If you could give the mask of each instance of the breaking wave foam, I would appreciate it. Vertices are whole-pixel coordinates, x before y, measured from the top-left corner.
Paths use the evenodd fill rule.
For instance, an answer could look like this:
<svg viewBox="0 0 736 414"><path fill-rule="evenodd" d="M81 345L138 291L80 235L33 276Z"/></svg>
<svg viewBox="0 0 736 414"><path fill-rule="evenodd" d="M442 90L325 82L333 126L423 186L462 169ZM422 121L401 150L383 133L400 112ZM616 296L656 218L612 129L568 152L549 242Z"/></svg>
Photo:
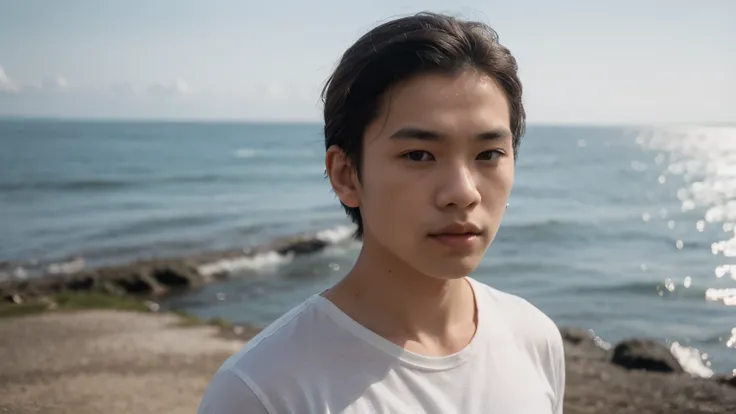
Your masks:
<svg viewBox="0 0 736 414"><path fill-rule="evenodd" d="M204 264L198 267L198 271L204 276L208 277L220 274L226 274L249 270L258 271L272 269L290 262L293 259L294 253L281 254L274 250L235 258L227 258ZM355 230L353 226L341 225L319 231L312 236L306 238L320 241L325 243L327 247L336 245L351 240Z"/></svg>
<svg viewBox="0 0 736 414"><path fill-rule="evenodd" d="M315 236L318 240L321 240L330 244L337 244L348 240L352 238L354 233L356 229L354 226L340 225L332 228L323 230L317 233Z"/></svg>
<svg viewBox="0 0 736 414"><path fill-rule="evenodd" d="M290 261L294 256L290 254L286 255L282 255L274 251L270 251L252 256L247 256L231 259L223 259L202 265L198 267L199 273L205 276L211 276L224 273L235 273L239 271L250 270L264 270L270 268L274 268Z"/></svg>
<svg viewBox="0 0 736 414"><path fill-rule="evenodd" d="M714 375L714 371L710 367L710 363L707 359L709 355L701 353L698 349L682 345L678 342L673 342L670 347L670 351L678 361L684 370L690 374L705 378L709 378Z"/></svg>

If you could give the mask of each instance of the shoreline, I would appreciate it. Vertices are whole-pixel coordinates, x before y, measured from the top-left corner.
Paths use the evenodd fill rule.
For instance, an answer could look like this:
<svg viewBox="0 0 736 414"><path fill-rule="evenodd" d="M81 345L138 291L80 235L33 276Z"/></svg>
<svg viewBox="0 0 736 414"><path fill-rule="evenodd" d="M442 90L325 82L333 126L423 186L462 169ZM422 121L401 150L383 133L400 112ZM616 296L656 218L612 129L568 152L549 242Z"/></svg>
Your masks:
<svg viewBox="0 0 736 414"><path fill-rule="evenodd" d="M127 320L119 329L135 332L138 326L150 326L152 320L167 320L167 325L146 331L148 346L163 346L167 337L205 331L207 336L192 340L215 341L215 348L225 342L243 344L259 331L259 327L235 325L221 319L204 321L180 311L163 311L158 303L162 299L227 279L228 273L260 255L297 255L315 253L336 242L334 238L313 234L282 238L267 244L250 248L200 253L196 256L157 259L84 270L79 272L31 279L0 282L0 331L6 339L0 339L0 348L12 355L27 347L27 324L59 323L70 328L69 333L52 328L52 338L40 333L37 342L76 342L76 327L92 324L84 335L93 338L110 334L105 326L116 321ZM568 376L568 386L566 394L566 412L636 413L694 413L698 412L729 413L736 405L736 376L719 374L707 379L687 373L666 344L644 338L624 340L608 348L586 330L561 325L560 330L564 339ZM64 375L18 360L12 369L33 371L33 381L50 382L68 381ZM227 356L220 352L217 358L202 366L200 376L190 376L189 382L200 384L193 388L199 391ZM170 362L159 375L159 380L189 363L170 358L170 350L164 349L159 352ZM86 354L70 352L65 358L73 365L87 360ZM144 370L127 378L133 388L148 375ZM0 378L0 385L13 384L18 378L4 374ZM86 412L81 408L73 406L70 412ZM125 357L136 359L135 352L147 352L138 350ZM47 358L57 358L56 349Z"/></svg>
<svg viewBox="0 0 736 414"><path fill-rule="evenodd" d="M346 239L348 232L339 228L311 234L303 234L278 238L268 243L241 248L207 251L180 257L163 257L105 266L93 267L76 267L68 272L55 272L47 271L38 276L27 278L11 278L0 281L0 302L19 304L28 299L36 299L50 295L71 292L97 292L114 296L127 296L156 298L198 288L210 283L226 279L229 273L242 269L247 269L253 261L266 256L294 256L315 253Z"/></svg>

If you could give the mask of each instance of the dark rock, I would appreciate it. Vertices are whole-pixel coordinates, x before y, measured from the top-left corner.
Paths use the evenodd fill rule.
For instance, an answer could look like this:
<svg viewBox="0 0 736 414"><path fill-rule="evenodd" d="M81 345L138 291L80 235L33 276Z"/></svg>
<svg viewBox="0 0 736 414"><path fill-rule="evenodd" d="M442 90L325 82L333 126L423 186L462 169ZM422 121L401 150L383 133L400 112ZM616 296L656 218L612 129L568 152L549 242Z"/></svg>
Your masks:
<svg viewBox="0 0 736 414"><path fill-rule="evenodd" d="M563 339L566 355L575 358L590 360L606 361L610 360L610 354L609 350L601 346L602 342L599 338L594 335L591 331L573 327L561 327L560 332Z"/></svg>
<svg viewBox="0 0 736 414"><path fill-rule="evenodd" d="M67 291L81 292L88 291L96 291L119 295L151 296L169 293L173 290L182 290L200 287L206 283L227 278L227 272L222 272L215 275L199 272L200 266L224 260L236 260L245 257L251 257L262 253L275 252L283 255L290 254L299 255L313 253L324 249L330 243L313 235L308 234L291 237L285 237L263 245L246 248L233 249L200 253L180 258L142 260L131 263L90 269L83 269L75 273L49 272L41 276L20 280L0 280L0 298L8 298L16 294L26 299L32 299Z"/></svg>
<svg viewBox="0 0 736 414"><path fill-rule="evenodd" d="M89 275L84 277L71 279L65 285L66 289L71 290L76 292L81 291L87 291L92 290L95 284L95 279Z"/></svg>
<svg viewBox="0 0 736 414"><path fill-rule="evenodd" d="M712 379L719 383L731 386L736 388L736 375L732 375L720 374L721 375L716 375L712 377Z"/></svg>
<svg viewBox="0 0 736 414"><path fill-rule="evenodd" d="M126 294L125 288L115 283L115 281L109 280L101 280L98 288L100 292L101 292L115 296L121 296Z"/></svg>
<svg viewBox="0 0 736 414"><path fill-rule="evenodd" d="M167 287L176 288L182 288L189 287L195 284L195 278L194 271L183 266L161 266L153 269L153 278L160 284Z"/></svg>
<svg viewBox="0 0 736 414"><path fill-rule="evenodd" d="M10 303L19 304L23 302L23 298L20 295L16 294L9 294L3 296L3 301L10 302Z"/></svg>
<svg viewBox="0 0 736 414"><path fill-rule="evenodd" d="M590 331L574 327L563 327L559 329L563 339L563 340L573 345L583 345L586 343L590 344L595 345L593 335L591 335Z"/></svg>
<svg viewBox="0 0 736 414"><path fill-rule="evenodd" d="M126 293L134 295L144 295L153 294L157 290L154 285L144 278L139 276L134 275L126 278L117 279L114 283L123 289Z"/></svg>
<svg viewBox="0 0 736 414"><path fill-rule="evenodd" d="M315 238L294 238L286 241L275 249L278 253L283 255L291 253L299 255L302 254L306 254L315 252L325 248L328 244L326 241Z"/></svg>
<svg viewBox="0 0 736 414"><path fill-rule="evenodd" d="M628 369L650 371L668 373L681 373L685 372L675 357L667 347L657 341L642 339L624 340L616 346L614 350L611 362Z"/></svg>

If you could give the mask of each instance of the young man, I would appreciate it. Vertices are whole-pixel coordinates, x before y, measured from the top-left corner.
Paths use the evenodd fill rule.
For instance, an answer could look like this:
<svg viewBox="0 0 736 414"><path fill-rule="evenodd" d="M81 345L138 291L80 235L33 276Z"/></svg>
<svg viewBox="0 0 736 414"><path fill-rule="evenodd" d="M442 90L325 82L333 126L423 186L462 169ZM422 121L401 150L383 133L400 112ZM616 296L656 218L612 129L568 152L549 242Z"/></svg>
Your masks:
<svg viewBox="0 0 736 414"><path fill-rule="evenodd" d="M363 247L354 266L339 284L310 298L275 321L220 367L201 403L200 414L429 413L433 414L528 413L562 413L565 375L562 338L554 322L525 300L492 288L467 276L475 270L498 231L513 184L515 160L526 121L515 60L488 26L441 15L424 13L388 22L367 33L347 50L324 91L325 108L326 170L335 193L358 228Z"/></svg>

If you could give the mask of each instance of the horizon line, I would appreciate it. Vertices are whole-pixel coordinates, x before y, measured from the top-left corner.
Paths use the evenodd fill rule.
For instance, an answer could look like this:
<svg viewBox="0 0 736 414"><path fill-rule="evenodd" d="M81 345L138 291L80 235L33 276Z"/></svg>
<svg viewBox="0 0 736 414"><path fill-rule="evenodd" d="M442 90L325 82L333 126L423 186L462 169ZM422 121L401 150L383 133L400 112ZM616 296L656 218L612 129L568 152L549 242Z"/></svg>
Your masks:
<svg viewBox="0 0 736 414"><path fill-rule="evenodd" d="M294 119L254 118L209 118L147 117L128 117L90 116L86 117L41 115L20 115L0 114L0 121L27 121L50 122L81 122L122 123L161 123L202 124L248 124L275 125L279 124L290 125L320 125L325 123L321 120ZM575 122L536 121L527 121L526 125L532 127L614 127L627 128L684 126L719 127L736 127L736 122L715 121L707 122L604 122L585 121Z"/></svg>

